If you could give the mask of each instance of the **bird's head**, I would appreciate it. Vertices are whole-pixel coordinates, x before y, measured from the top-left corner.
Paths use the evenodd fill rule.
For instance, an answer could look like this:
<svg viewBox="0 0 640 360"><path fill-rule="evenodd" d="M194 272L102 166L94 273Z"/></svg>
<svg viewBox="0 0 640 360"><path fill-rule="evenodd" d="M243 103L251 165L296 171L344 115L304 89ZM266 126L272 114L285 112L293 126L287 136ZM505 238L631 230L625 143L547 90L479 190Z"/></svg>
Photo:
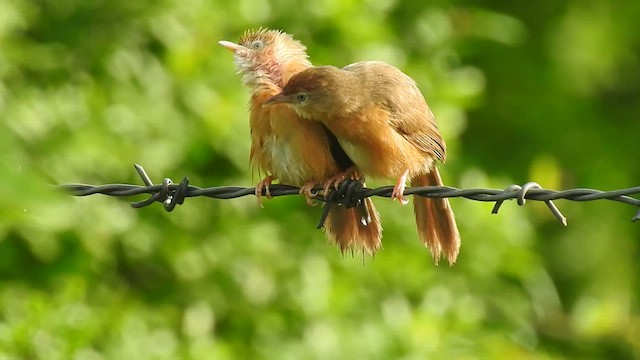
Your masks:
<svg viewBox="0 0 640 360"><path fill-rule="evenodd" d="M235 62L238 73L242 74L244 83L249 86L258 84L262 81L269 81L280 87L284 86L284 82L289 79L283 77L283 72L293 63L304 68L311 66L306 53L306 47L290 35L279 30L260 29L246 31L237 44L229 41L219 41L219 44L230 50L234 53Z"/></svg>
<svg viewBox="0 0 640 360"><path fill-rule="evenodd" d="M321 66L307 69L293 76L284 87L281 93L274 96L265 102L264 106L269 106L277 104L287 104L302 117L309 119L321 120L336 116L335 111L348 109L346 103L351 96L343 96L347 88L345 85L345 76L344 71L332 66Z"/></svg>

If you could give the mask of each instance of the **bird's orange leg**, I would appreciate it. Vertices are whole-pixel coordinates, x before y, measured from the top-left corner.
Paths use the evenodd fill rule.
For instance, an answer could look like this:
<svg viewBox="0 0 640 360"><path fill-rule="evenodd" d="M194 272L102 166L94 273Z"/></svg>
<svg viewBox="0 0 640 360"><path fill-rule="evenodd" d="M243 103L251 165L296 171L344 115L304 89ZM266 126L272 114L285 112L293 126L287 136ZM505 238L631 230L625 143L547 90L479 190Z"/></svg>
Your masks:
<svg viewBox="0 0 640 360"><path fill-rule="evenodd" d="M362 178L363 174L359 172L355 166L352 166L345 170L346 171L341 172L330 178L323 184L323 189L325 196L328 194L330 188L333 187L337 189L339 184L344 180L348 178L355 180Z"/></svg>
<svg viewBox="0 0 640 360"><path fill-rule="evenodd" d="M396 184L393 189L391 199L392 197L392 201L397 199L400 203L404 205L408 204L409 201L404 197L404 192L406 187L406 183L409 171L410 170L406 170L403 174L398 180Z"/></svg>
<svg viewBox="0 0 640 360"><path fill-rule="evenodd" d="M299 193L305 196L306 203L310 206L315 206L316 203L312 198L318 195L312 191L314 187L319 183L315 180L311 180L303 185L301 188Z"/></svg>
<svg viewBox="0 0 640 360"><path fill-rule="evenodd" d="M259 204L262 208L262 195L263 189L268 199L272 198L269 187L274 179L275 179L273 175L268 175L257 184L256 187L255 194L257 198Z"/></svg>

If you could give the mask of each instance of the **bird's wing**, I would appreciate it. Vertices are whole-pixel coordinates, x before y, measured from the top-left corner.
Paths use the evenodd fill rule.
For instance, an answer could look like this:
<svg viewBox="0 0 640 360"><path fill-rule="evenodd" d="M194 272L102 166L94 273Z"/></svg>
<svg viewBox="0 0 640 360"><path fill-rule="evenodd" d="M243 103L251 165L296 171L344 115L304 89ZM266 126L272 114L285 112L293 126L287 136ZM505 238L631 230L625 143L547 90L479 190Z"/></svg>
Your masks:
<svg viewBox="0 0 640 360"><path fill-rule="evenodd" d="M424 104L426 106L416 106L412 108L396 109L390 109L390 114L389 119L391 126L407 140L422 151L435 155L442 162L446 162L446 145L439 132L433 114L428 107ZM423 102L425 100L419 99Z"/></svg>
<svg viewBox="0 0 640 360"><path fill-rule="evenodd" d="M357 74L362 89L368 89L371 100L374 106L385 109L388 113L389 124L400 134L412 144L425 153L433 154L443 163L446 159L446 145L439 132L434 117L417 85L413 79L395 67L386 63L378 61L360 61L347 66L342 69Z"/></svg>

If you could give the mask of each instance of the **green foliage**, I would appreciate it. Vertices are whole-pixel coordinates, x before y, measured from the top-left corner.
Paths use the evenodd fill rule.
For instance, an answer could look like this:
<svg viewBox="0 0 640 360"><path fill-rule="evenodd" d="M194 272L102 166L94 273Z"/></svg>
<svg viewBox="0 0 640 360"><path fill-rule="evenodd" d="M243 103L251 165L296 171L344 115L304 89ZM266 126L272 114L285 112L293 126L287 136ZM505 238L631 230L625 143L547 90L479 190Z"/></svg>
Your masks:
<svg viewBox="0 0 640 360"><path fill-rule="evenodd" d="M418 243L411 209L377 198L385 229L384 249L372 259L340 254L314 227L321 209L307 207L300 197L275 198L260 209L252 198L229 200L192 199L169 215L158 206L133 210L125 200L105 197L71 198L49 186L61 183L139 183L131 164L142 163L153 178L189 176L196 185L253 185L248 163L247 91L239 82L229 52L216 44L219 39L237 40L245 29L266 26L285 30L307 44L313 63L343 65L363 59L386 60L416 78L435 113L449 148L449 162L441 168L447 184L460 187L499 187L533 180L548 188L588 187L610 189L638 185L640 168L634 165L639 152L640 34L637 30L640 7L638 2L575 2L546 0L529 3L370 0L322 1L307 5L288 0L196 1L3 1L0 5L0 200L0 359L273 359L574 358L640 358L638 225L628 222L635 209L616 203L557 203L570 220L567 229L560 226L541 204L527 204L525 210L506 203L498 216L489 214L492 205L453 199L463 239L462 253L455 267L434 266L426 249Z"/></svg>

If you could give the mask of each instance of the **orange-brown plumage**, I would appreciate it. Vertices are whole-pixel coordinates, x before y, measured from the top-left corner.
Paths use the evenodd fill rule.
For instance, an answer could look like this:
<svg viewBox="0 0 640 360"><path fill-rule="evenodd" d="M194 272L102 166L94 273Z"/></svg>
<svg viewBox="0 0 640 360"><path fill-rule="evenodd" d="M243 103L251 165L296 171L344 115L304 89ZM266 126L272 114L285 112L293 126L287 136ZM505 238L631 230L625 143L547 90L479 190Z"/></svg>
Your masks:
<svg viewBox="0 0 640 360"><path fill-rule="evenodd" d="M273 97L267 104L287 104L302 117L324 123L337 138L340 144L362 173L375 178L392 178L399 179L392 195L402 201L405 183L408 178L414 186L443 185L434 160L446 161L446 145L439 132L433 115L414 81L395 67L382 62L356 62L342 69L330 66L310 68L292 77L281 93ZM443 254L452 264L457 257L460 244L460 239L454 216L447 199L433 199L415 196L414 201L419 237L429 247L436 261Z"/></svg>
<svg viewBox="0 0 640 360"><path fill-rule="evenodd" d="M251 144L250 163L267 177L257 185L257 196L261 193L263 187L267 189L273 179L278 179L281 183L302 187L308 192L314 184L323 183L345 170L343 164L331 152L332 145L326 127L322 123L307 121L286 105L263 106L271 97L279 93L290 78L301 71L313 67L308 60L305 47L289 35L279 31L262 29L255 31L249 31L244 34L239 44L223 41L219 43L233 51L237 69L242 76L242 82L251 89L250 112ZM360 248L372 254L380 247L381 231L379 216L370 200L362 206L366 206L372 218L362 220L357 209L346 209L341 206L333 206L325 223L325 231L330 241L337 243L342 250Z"/></svg>

